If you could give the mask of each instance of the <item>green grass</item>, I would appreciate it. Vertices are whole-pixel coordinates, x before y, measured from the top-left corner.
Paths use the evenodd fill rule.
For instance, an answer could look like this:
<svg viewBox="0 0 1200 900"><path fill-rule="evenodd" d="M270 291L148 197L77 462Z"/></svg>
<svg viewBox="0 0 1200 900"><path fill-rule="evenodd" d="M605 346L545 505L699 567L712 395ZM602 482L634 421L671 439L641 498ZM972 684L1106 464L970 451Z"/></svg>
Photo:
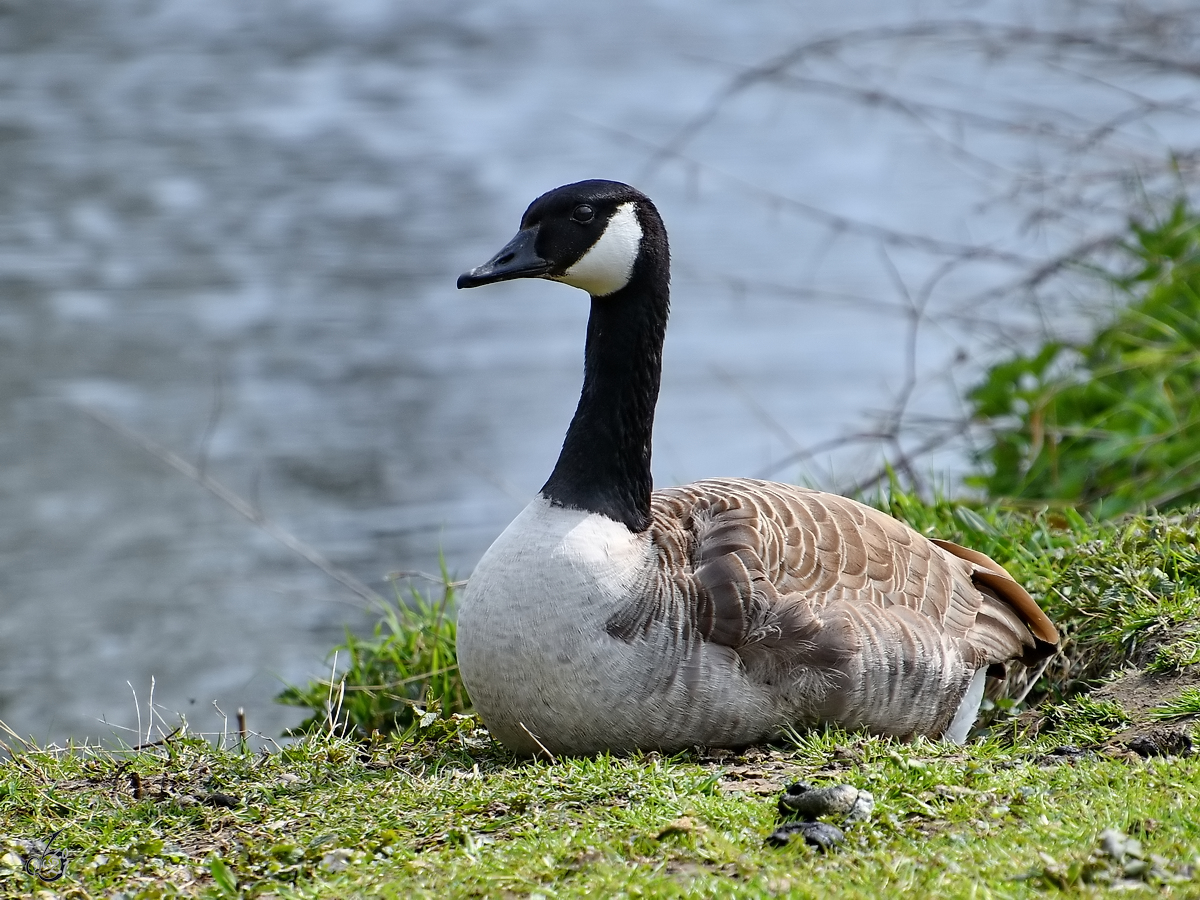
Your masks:
<svg viewBox="0 0 1200 900"><path fill-rule="evenodd" d="M1156 720L1171 720L1183 718L1200 716L1200 689L1194 688L1186 688L1175 697L1151 710L1149 715Z"/></svg>
<svg viewBox="0 0 1200 900"><path fill-rule="evenodd" d="M395 602L384 604L372 635L364 638L347 631L345 641L331 652L335 668L331 678L315 680L304 686L289 686L275 698L282 704L307 708L311 714L292 731L295 735L325 730L365 739L375 732L393 732L418 727L420 718L431 715L449 716L467 709L468 699L459 675L455 653L454 584L443 568L441 590L425 596L412 586L406 598L397 584Z"/></svg>
<svg viewBox="0 0 1200 900"><path fill-rule="evenodd" d="M1098 836L1109 827L1139 837L1158 868L1141 874L1164 896L1196 896L1200 882L1184 880L1200 849L1200 758L1129 760L1100 754L1075 759L1047 754L1055 739L1017 744L996 739L961 748L921 740L910 744L833 732L807 735L793 744L706 759L695 754L539 762L516 760L487 740L469 718L458 718L415 740L383 739L365 743L327 735L309 737L277 754L245 754L187 737L150 752L23 751L0 766L0 895L31 898L41 886L21 869L22 843L65 828L56 844L68 852L66 877L52 886L59 896L344 898L543 897L1041 897L1051 885L1121 877L1121 867L1096 856ZM777 821L773 800L778 788L799 777L822 783L847 782L872 791L878 804L872 821L850 828L846 844L825 856L796 845L774 850L763 843ZM233 799L233 807L211 805L214 791ZM139 800L132 787L135 772L144 788Z"/></svg>
<svg viewBox="0 0 1200 900"><path fill-rule="evenodd" d="M1048 705L1043 711L1043 727L1053 734L1055 739L1065 745L1078 746L1094 746L1102 743L1132 724L1131 717L1119 703L1110 699L1097 699L1088 694L1080 694L1066 702Z"/></svg>
<svg viewBox="0 0 1200 900"><path fill-rule="evenodd" d="M1190 636L1158 647L1145 669L1149 672L1162 675L1180 673L1200 663L1200 639L1194 633Z"/></svg>

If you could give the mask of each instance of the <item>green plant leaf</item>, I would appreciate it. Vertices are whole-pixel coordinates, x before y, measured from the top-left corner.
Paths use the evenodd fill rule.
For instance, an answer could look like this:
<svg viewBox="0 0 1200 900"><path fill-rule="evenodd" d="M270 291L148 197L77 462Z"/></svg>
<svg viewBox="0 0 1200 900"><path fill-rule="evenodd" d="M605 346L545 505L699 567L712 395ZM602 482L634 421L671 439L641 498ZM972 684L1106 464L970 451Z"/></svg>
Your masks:
<svg viewBox="0 0 1200 900"><path fill-rule="evenodd" d="M238 897L237 881L229 867L220 857L212 856L208 862L208 869L215 883L223 895L227 897Z"/></svg>
<svg viewBox="0 0 1200 900"><path fill-rule="evenodd" d="M1140 507L1177 508L1200 500L1200 217L1179 202L1165 219L1151 225L1132 224L1126 269L1102 272L1098 287L1125 300L1088 340L1072 345L1050 339L1031 355L1019 354L994 364L968 395L974 417L991 436L976 456L976 469L966 481L992 498L1076 505L1096 515L1114 516Z"/></svg>

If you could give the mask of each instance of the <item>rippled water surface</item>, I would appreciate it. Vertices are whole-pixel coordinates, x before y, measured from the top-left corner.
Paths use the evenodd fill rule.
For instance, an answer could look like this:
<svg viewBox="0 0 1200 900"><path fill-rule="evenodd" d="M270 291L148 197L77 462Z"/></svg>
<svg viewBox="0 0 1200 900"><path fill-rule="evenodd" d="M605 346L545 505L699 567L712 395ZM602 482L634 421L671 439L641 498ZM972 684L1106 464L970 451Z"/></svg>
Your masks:
<svg viewBox="0 0 1200 900"><path fill-rule="evenodd" d="M676 161L654 166L651 155L740 65L765 59L809 33L910 14L887 3L855 14L834 3L515 3L81 2L15 0L0 7L0 719L40 740L109 735L108 723L134 725L134 696L186 714L194 729L220 729L216 710L246 706L252 727L274 734L300 716L270 702L282 683L314 676L345 625L365 622L350 593L190 480L85 413L93 407L204 469L278 524L378 590L388 570L437 569L439 553L462 576L548 474L578 394L586 298L558 285L525 282L458 294L453 280L509 239L527 202L549 187L588 176L634 180L660 204L673 240L675 301L654 457L658 483L761 471L799 446L845 431L892 395L903 362L902 319L859 304L813 303L737 287L740 279L791 285L820 272L824 286L867 295L884 289L886 277L838 243L813 250L821 232L789 220L740 186ZM831 103L795 115L779 97L745 101L698 140L694 153L735 175L752 142L757 183L872 221L961 235L966 203L926 144L881 129L870 111Z"/></svg>

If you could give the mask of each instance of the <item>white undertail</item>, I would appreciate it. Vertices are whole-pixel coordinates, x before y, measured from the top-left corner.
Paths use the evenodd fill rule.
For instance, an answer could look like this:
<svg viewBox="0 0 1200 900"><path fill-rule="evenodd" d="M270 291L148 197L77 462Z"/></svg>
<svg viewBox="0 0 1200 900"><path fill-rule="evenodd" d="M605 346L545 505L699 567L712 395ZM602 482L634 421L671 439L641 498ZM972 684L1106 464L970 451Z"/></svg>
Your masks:
<svg viewBox="0 0 1200 900"><path fill-rule="evenodd" d="M986 669L979 669L975 673L965 692L953 719L943 735L945 739L958 744L964 744L977 718L985 689L986 677Z"/></svg>

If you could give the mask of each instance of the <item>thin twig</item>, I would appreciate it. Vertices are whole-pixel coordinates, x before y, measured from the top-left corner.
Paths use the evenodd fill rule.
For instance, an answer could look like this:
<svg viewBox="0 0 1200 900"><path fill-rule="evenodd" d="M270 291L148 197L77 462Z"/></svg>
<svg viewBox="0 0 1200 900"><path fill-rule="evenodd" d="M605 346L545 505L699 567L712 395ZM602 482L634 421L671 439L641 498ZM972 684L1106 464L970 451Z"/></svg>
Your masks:
<svg viewBox="0 0 1200 900"><path fill-rule="evenodd" d="M337 567L326 557L318 551L265 517L259 508L250 504L234 491L173 452L109 415L91 406L75 404L80 411L142 449L149 454L187 477L211 493L284 546L360 597L374 604L384 602L382 596L345 571Z"/></svg>
<svg viewBox="0 0 1200 900"><path fill-rule="evenodd" d="M343 704L345 691L345 677L337 681L336 704L334 700L335 679L339 652L335 649L331 666L331 674L326 704L327 727L330 736L337 737L337 726Z"/></svg>
<svg viewBox="0 0 1200 900"><path fill-rule="evenodd" d="M459 588L467 585L467 579L452 581L446 581L443 577L434 575L418 570L403 570L386 573L385 579L392 582L403 579L410 579L414 578L424 580L439 585L443 585L454 588Z"/></svg>
<svg viewBox="0 0 1200 900"><path fill-rule="evenodd" d="M217 712L221 717L223 721L223 729L222 729L220 746L223 750L227 746L228 730L228 718L221 709L214 698L212 705Z"/></svg>
<svg viewBox="0 0 1200 900"><path fill-rule="evenodd" d="M885 463L868 475L853 482L849 485L840 488L840 492L852 496L857 496L867 489L877 485L887 477L889 471L895 469L896 465L889 463ZM904 454L903 459L904 468L911 469L913 461L945 445L955 435L939 434L933 436L920 444L914 449ZM962 431L966 429L969 423L965 422L960 424Z"/></svg>
<svg viewBox="0 0 1200 900"><path fill-rule="evenodd" d="M1023 689L1019 694L1012 698L1015 706L1021 704L1027 697L1043 674L1055 658L1056 654L1052 655L1042 660L1038 668L1029 676L1028 680Z"/></svg>
<svg viewBox="0 0 1200 900"><path fill-rule="evenodd" d="M756 417L784 443L792 448L793 453L804 451L800 442L764 407L760 404L746 388L742 385L720 364L712 363L711 368L721 381L739 395L745 404Z"/></svg>
<svg viewBox="0 0 1200 900"><path fill-rule="evenodd" d="M554 754L549 751L535 734L522 722L518 722L519 727L533 740L549 762L553 764L556 760Z"/></svg>
<svg viewBox="0 0 1200 900"><path fill-rule="evenodd" d="M438 669L384 684L366 685L345 685L344 691L356 692L386 691L439 675L458 670L458 664L443 667ZM331 686L332 682L318 681L317 683Z"/></svg>
<svg viewBox="0 0 1200 900"><path fill-rule="evenodd" d="M154 707L153 700L156 683L155 675L151 675L151 681L148 702L148 718L145 741L148 743L151 739L154 725Z"/></svg>
<svg viewBox="0 0 1200 900"><path fill-rule="evenodd" d="M182 723L171 732L163 737L155 741L139 744L131 749L135 751L140 751L166 745L175 737L183 731L186 723Z"/></svg>
<svg viewBox="0 0 1200 900"><path fill-rule="evenodd" d="M26 751L32 751L37 749L36 745L28 740L23 738L10 727L4 720L0 719L0 729L10 737L21 745ZM6 743L4 745L10 755L14 755Z"/></svg>
<svg viewBox="0 0 1200 900"><path fill-rule="evenodd" d="M214 396L209 418L201 438L199 450L197 457L197 470L202 477L207 471L208 456L211 440L219 423L223 408L223 366L218 362L214 375Z"/></svg>
<svg viewBox="0 0 1200 900"><path fill-rule="evenodd" d="M140 709L140 703L137 697L136 691L133 687L131 682L127 680L127 684L130 688L135 702L135 710L137 718L137 724L136 739L139 743L141 739L142 723Z"/></svg>

